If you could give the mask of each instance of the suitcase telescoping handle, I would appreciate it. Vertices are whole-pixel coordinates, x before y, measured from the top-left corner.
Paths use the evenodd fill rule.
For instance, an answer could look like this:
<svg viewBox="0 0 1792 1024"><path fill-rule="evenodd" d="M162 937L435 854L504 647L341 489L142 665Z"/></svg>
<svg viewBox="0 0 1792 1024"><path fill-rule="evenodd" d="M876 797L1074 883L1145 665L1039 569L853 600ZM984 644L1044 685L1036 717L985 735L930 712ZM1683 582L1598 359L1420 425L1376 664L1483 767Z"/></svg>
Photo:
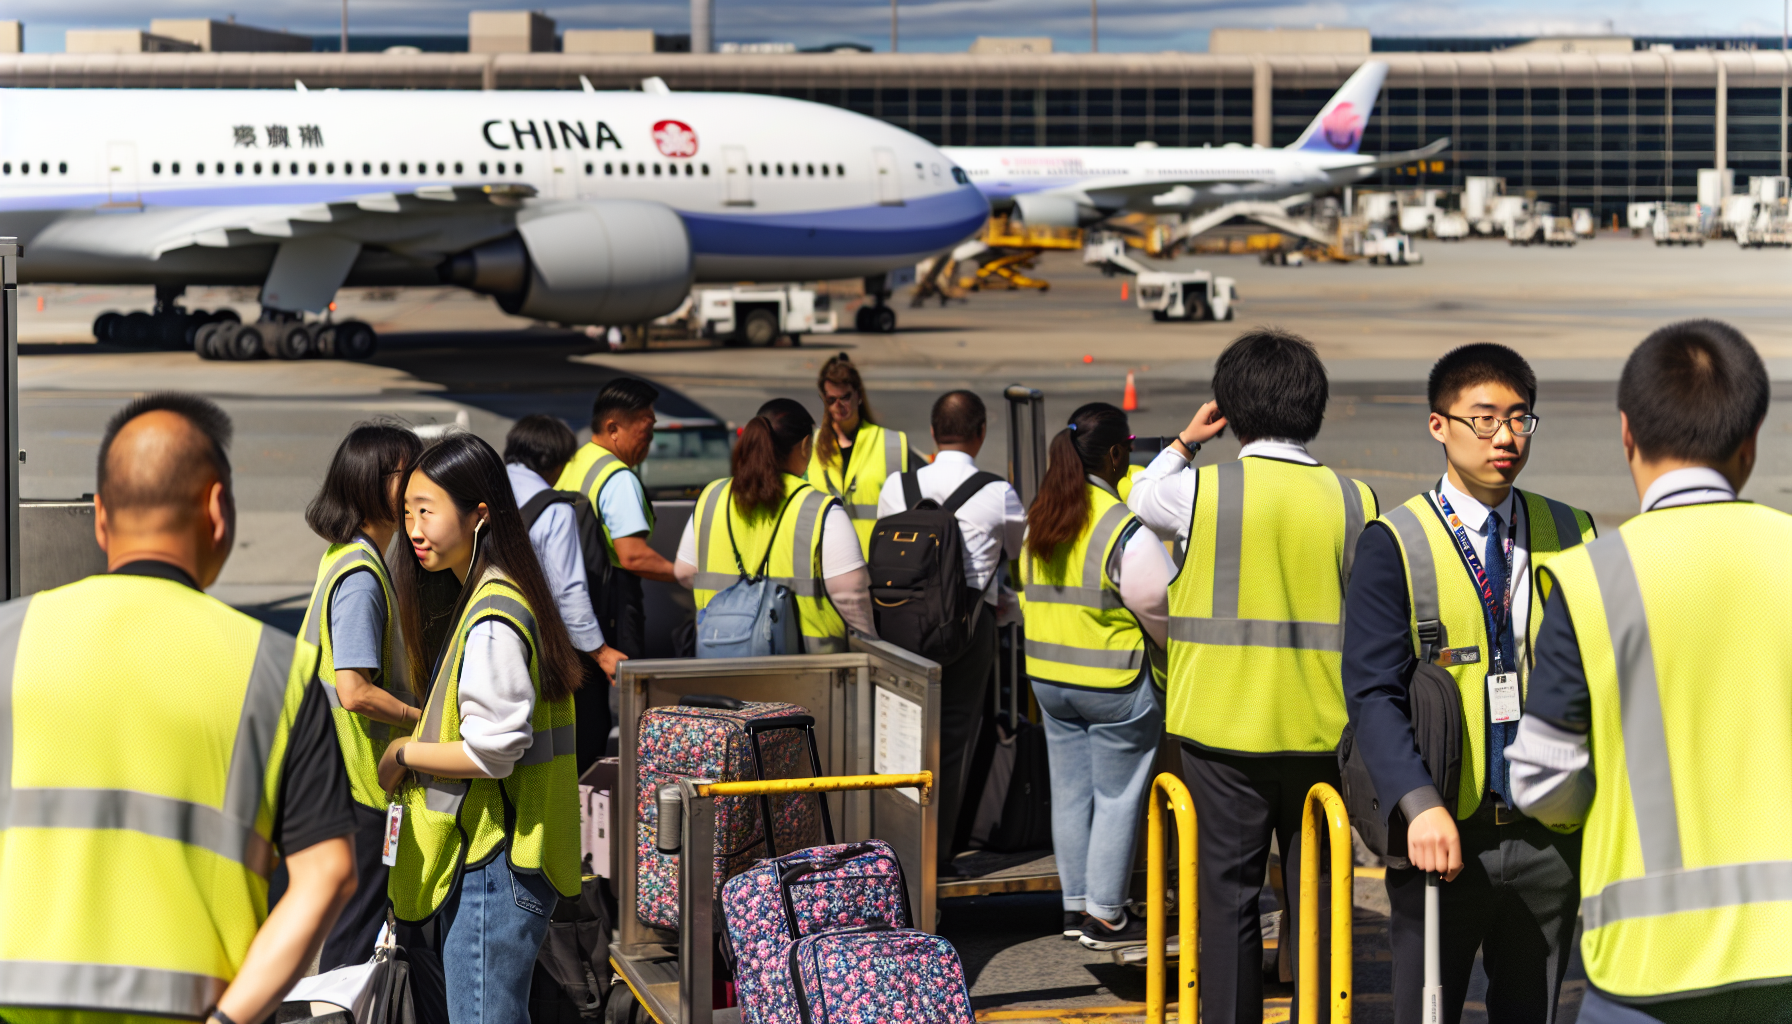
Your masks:
<svg viewBox="0 0 1792 1024"><path fill-rule="evenodd" d="M1424 967L1421 1021L1425 1024L1444 1024L1443 1007L1443 989L1441 981L1439 879L1437 872L1427 872L1424 907Z"/></svg>
<svg viewBox="0 0 1792 1024"><path fill-rule="evenodd" d="M869 843L854 843L846 846L834 856L823 860L799 862L785 869L779 876L779 889L792 943L802 937L791 888L793 882L806 875L837 869L857 857L874 851L878 848ZM898 920L885 927L910 927L912 919L908 906L906 881L899 858L892 857L896 870L898 888L899 914Z"/></svg>
<svg viewBox="0 0 1792 1024"><path fill-rule="evenodd" d="M823 774L814 733L813 716L788 716L791 722L755 729L752 722L747 728L755 776L759 780L766 780L759 737L769 728L802 728L807 743L813 777L819 777ZM767 859L778 856L775 841L774 823L769 795L760 795L759 800ZM829 810L825 793L815 792L824 831L824 844L831 845L835 842Z"/></svg>
<svg viewBox="0 0 1792 1024"><path fill-rule="evenodd" d="M722 695L708 694L691 694L680 698L679 705L685 707L697 707L730 711L739 711L745 707L745 702L739 699Z"/></svg>

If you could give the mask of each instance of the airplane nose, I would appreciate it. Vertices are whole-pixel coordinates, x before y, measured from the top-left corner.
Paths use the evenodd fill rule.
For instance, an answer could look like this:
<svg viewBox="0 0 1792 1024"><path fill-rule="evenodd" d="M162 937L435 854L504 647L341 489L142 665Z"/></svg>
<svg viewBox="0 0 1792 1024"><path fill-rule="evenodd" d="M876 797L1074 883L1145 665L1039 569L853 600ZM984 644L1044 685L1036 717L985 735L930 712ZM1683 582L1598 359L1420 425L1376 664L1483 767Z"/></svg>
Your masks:
<svg viewBox="0 0 1792 1024"><path fill-rule="evenodd" d="M911 230L927 238L926 243L917 248L940 249L957 244L980 231L990 215L987 198L973 185L961 185L949 191L908 203Z"/></svg>

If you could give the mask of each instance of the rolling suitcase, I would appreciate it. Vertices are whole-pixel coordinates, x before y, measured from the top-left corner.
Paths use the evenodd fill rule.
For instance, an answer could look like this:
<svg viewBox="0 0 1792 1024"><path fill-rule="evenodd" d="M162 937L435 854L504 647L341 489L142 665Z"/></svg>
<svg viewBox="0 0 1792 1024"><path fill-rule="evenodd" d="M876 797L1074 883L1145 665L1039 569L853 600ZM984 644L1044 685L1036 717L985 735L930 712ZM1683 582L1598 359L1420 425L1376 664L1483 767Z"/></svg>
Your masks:
<svg viewBox="0 0 1792 1024"><path fill-rule="evenodd" d="M961 964L949 941L909 928L906 889L899 861L886 842L873 841L813 848L767 860L730 880L724 889L723 904L744 1020L748 1024L869 1024L896 1021L966 1024L973 1019Z"/></svg>
<svg viewBox="0 0 1792 1024"><path fill-rule="evenodd" d="M801 706L785 703L749 703L726 697L694 695L683 698L679 705L650 708L641 716L637 755L637 915L648 925L675 930L679 927L678 856L661 853L656 847L659 787L688 777L724 781L807 777L822 773L810 714ZM718 894L724 882L762 858L817 844L832 833L823 799L815 794L789 794L766 797L719 797L715 802L715 882Z"/></svg>

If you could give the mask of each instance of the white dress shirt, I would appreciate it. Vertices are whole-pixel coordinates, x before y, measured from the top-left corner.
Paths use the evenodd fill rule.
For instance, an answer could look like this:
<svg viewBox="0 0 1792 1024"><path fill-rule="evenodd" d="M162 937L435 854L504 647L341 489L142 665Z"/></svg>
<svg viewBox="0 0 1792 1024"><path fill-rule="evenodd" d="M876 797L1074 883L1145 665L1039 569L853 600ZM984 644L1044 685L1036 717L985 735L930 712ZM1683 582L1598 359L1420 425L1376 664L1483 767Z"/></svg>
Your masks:
<svg viewBox="0 0 1792 1024"><path fill-rule="evenodd" d="M1178 570L1166 549L1150 529L1138 528L1110 554L1106 569L1116 588L1125 607L1132 612L1143 630L1160 649L1167 645L1168 603L1168 586ZM1112 486L1092 475L1087 477L1088 482L1118 496Z"/></svg>
<svg viewBox="0 0 1792 1024"><path fill-rule="evenodd" d="M1491 508L1455 487L1446 475L1439 487L1427 496L1435 506L1440 492L1447 500L1461 522L1477 557L1485 566L1489 512L1498 512L1502 523L1502 539L1511 538L1513 543L1508 566L1508 582L1516 663L1507 670L1514 671L1528 659L1528 616L1530 612L1530 566L1528 554L1528 523L1522 505L1515 501L1516 489L1511 489L1497 507Z"/></svg>
<svg viewBox="0 0 1792 1024"><path fill-rule="evenodd" d="M1520 811L1550 825L1576 824L1583 820L1595 794L1596 781L1591 770L1589 736L1563 729L1528 715L1521 719L1514 742L1507 749L1513 798ZM1689 467L1664 473L1645 492L1640 506L1643 513L1664 508L1736 500L1736 494L1728 480L1715 470L1707 467Z"/></svg>
<svg viewBox="0 0 1792 1024"><path fill-rule="evenodd" d="M586 578L583 556L572 505L556 502L548 506L529 529L529 538L574 647L582 652L596 651L604 645L605 637L595 616ZM519 508L534 496L550 487L547 481L534 471L520 464L512 463L506 465L509 481Z"/></svg>
<svg viewBox="0 0 1792 1024"><path fill-rule="evenodd" d="M1191 459L1184 458L1175 446L1170 446L1161 451L1146 468L1134 477L1128 499L1129 509L1164 542L1186 542L1197 490L1198 472ZM1282 439L1261 439L1242 446L1238 458L1265 457L1308 465L1320 465L1299 442Z"/></svg>
<svg viewBox="0 0 1792 1024"><path fill-rule="evenodd" d="M997 604L997 594L990 584L1005 559L1019 556L1026 526L1025 512L1013 487L1004 480L990 483L978 490L955 512L964 546L966 586L984 593L985 599L991 605ZM921 466L915 473L922 497L942 504L967 480L979 470L968 453L947 450L939 452L931 464ZM881 489L877 513L879 519L908 509L900 472L889 476Z"/></svg>

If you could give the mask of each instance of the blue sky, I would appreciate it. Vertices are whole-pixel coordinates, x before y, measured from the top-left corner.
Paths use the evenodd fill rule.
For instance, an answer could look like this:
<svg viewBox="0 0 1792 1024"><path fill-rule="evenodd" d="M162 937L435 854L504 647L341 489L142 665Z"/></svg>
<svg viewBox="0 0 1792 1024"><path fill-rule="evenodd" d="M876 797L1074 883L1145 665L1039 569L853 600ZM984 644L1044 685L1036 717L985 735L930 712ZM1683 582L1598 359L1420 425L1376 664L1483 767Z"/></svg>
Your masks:
<svg viewBox="0 0 1792 1024"><path fill-rule="evenodd" d="M1216 27L1366 26L1379 35L1519 35L1614 32L1647 35L1779 34L1782 22L1783 0L1479 0L1100 0L1103 51L1205 50L1207 30ZM331 0L265 0L233 10L229 0L9 0L4 16L25 21L27 50L60 51L67 28L148 27L150 16L223 18L234 12L245 23L317 35L338 30L340 4ZM962 52L977 35L1050 35L1060 51L1087 50L1090 41L1088 0L907 0L901 3L901 50ZM715 0L717 41L790 41L804 46L841 41L861 42L885 51L889 45L888 0L794 0L778 3L749 0ZM526 8L540 4L495 2L462 5L432 0L350 0L351 32L465 33L468 9ZM688 31L688 5L672 0L634 0L630 2L553 5L544 8L564 28L651 28L665 32Z"/></svg>

